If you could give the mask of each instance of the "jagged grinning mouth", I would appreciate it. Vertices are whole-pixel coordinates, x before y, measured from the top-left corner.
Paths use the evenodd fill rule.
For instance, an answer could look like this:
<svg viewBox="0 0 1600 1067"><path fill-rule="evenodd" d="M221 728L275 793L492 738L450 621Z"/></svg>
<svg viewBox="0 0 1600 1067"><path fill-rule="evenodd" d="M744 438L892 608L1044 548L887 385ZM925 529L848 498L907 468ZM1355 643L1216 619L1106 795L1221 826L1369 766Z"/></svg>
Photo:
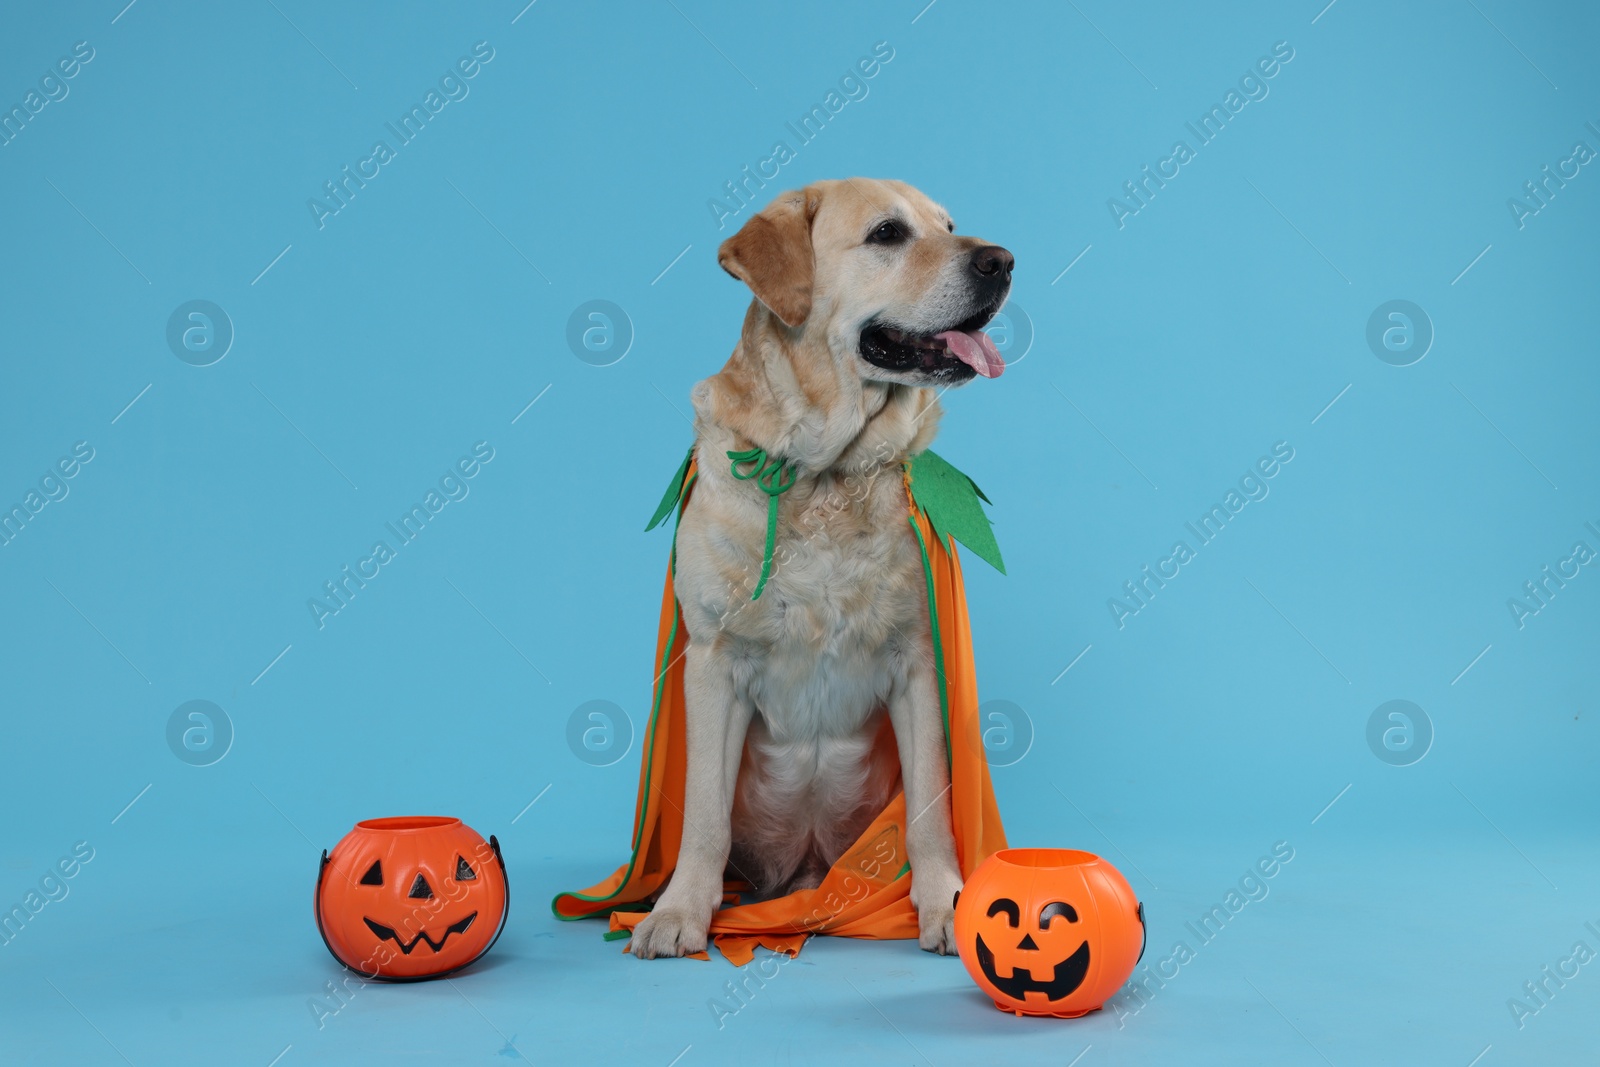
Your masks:
<svg viewBox="0 0 1600 1067"><path fill-rule="evenodd" d="M1086 975L1090 957L1089 945L1086 940L1075 953L1055 966L1049 980L1036 980L1028 969L1013 966L1010 978L1002 978L997 975L994 954L978 934L975 944L976 954L985 977L1004 994L1016 1000L1023 1000L1026 992L1042 992L1049 1001L1060 1000L1075 991L1082 983Z"/></svg>
<svg viewBox="0 0 1600 1067"><path fill-rule="evenodd" d="M445 932L436 943L424 930L420 930L409 944L403 942L393 928L364 917L363 921L379 940L393 940L405 955L409 955L418 944L425 941L434 953L440 952L451 934L463 934L473 923L478 913L474 911L467 916L446 928Z"/></svg>

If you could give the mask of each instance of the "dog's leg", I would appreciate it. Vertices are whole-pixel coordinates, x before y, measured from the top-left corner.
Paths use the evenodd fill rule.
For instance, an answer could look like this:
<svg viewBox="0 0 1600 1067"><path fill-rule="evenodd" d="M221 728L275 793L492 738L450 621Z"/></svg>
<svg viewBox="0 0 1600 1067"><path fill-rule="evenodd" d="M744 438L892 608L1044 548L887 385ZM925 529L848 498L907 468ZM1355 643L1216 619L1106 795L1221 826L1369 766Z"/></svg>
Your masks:
<svg viewBox="0 0 1600 1067"><path fill-rule="evenodd" d="M691 643L685 659L686 730L687 758L682 841L675 871L650 914L635 927L628 951L642 959L690 954L706 949L708 925L723 896L723 876L731 844L730 816L746 733L753 707L734 693L732 673L724 657L711 646Z"/></svg>
<svg viewBox="0 0 1600 1067"><path fill-rule="evenodd" d="M906 677L889 698L888 709L900 755L907 816L906 847L912 870L911 900L919 915L919 947L943 955L957 952L953 929L954 897L962 883L952 831L945 732L933 664L926 658L909 652L902 658L907 668Z"/></svg>

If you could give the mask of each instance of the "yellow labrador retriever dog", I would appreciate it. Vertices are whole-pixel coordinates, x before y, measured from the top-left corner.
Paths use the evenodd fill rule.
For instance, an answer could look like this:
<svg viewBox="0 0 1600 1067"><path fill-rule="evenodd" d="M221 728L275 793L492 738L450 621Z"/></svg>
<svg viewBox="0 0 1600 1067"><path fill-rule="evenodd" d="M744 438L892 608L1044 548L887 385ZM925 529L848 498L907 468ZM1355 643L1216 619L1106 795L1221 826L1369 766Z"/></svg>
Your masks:
<svg viewBox="0 0 1600 1067"><path fill-rule="evenodd" d="M747 879L765 896L813 886L891 798L896 768L875 757L873 739L885 713L893 728L910 821L906 841L922 949L953 954L952 900L962 883L951 829L944 736L920 551L907 521L901 463L931 444L940 415L938 391L1004 371L1004 360L982 329L1007 299L1014 260L1008 250L956 231L947 211L904 182L854 179L822 182L780 196L719 248L719 263L754 292L738 344L723 369L693 389L699 477L677 531L676 591L691 639L686 652L687 768L683 840L675 872L629 946L641 958L686 955L706 948L709 922L722 899L725 871ZM755 448L788 463L796 481L781 497L776 532L778 565L753 601L767 552L769 496L752 480L735 477L726 454Z"/></svg>

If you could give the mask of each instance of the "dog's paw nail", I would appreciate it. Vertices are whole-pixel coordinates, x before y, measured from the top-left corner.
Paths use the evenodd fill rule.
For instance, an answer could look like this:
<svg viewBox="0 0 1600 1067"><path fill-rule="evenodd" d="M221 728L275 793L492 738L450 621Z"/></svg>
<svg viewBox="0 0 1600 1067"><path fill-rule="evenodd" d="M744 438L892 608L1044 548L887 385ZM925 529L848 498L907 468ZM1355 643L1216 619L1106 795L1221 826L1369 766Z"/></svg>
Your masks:
<svg viewBox="0 0 1600 1067"><path fill-rule="evenodd" d="M691 917L657 909L638 924L634 929L629 949L632 954L641 959L684 956L705 950L707 938L704 924L697 924Z"/></svg>

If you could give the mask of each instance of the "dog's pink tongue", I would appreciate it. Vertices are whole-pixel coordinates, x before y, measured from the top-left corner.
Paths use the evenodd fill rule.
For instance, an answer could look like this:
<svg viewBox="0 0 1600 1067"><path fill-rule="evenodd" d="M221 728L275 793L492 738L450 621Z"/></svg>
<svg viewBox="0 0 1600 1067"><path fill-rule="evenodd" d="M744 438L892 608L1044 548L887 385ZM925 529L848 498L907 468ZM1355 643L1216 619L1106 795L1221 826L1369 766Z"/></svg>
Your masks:
<svg viewBox="0 0 1600 1067"><path fill-rule="evenodd" d="M970 366L980 375L987 378L997 378L1004 372L1006 364L990 336L981 330L967 332L952 330L936 335L936 339L944 342L952 353L963 362Z"/></svg>

